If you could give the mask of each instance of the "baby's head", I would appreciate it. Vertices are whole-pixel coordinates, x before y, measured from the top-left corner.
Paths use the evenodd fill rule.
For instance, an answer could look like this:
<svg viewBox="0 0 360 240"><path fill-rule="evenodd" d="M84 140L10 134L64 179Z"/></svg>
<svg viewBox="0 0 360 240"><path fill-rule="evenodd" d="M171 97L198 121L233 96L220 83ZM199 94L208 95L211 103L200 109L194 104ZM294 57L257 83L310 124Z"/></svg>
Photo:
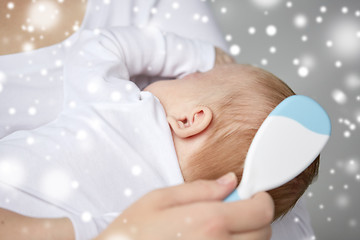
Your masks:
<svg viewBox="0 0 360 240"><path fill-rule="evenodd" d="M175 146L184 180L188 182L200 179L214 179L230 171L235 172L239 180L241 180L243 165L248 149L257 130L268 115L280 102L294 93L285 83L269 72L249 65L232 64L219 66L208 72L191 74L183 79L166 81L161 81L151 85L147 89L160 99L166 112L168 121L171 127ZM304 192L318 173L319 161L319 156L310 166L294 179L280 187L269 191L275 202L275 219L284 214L294 206L296 202Z"/></svg>

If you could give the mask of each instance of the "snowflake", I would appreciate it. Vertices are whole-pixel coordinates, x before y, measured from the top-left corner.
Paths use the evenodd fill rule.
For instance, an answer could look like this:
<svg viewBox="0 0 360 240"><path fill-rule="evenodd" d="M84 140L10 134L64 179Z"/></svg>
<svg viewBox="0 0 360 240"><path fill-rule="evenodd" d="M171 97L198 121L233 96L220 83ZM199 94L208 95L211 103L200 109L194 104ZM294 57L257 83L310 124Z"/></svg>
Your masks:
<svg viewBox="0 0 360 240"><path fill-rule="evenodd" d="M225 37L226 41L230 42L232 40L232 36L229 34L228 33Z"/></svg>
<svg viewBox="0 0 360 240"><path fill-rule="evenodd" d="M277 47L271 46L269 50L269 52L273 54L276 53L277 49L275 48Z"/></svg>
<svg viewBox="0 0 360 240"><path fill-rule="evenodd" d="M132 174L135 176L137 176L141 174L142 170L140 166L136 165L134 165L131 170Z"/></svg>
<svg viewBox="0 0 360 240"><path fill-rule="evenodd" d="M317 16L319 17L316 17L316 22L318 23L322 23L323 22L323 18L321 16Z"/></svg>
<svg viewBox="0 0 360 240"><path fill-rule="evenodd" d="M45 173L42 177L41 186L44 193L49 197L58 199L65 200L68 198L71 191L71 182L69 176L65 172L55 169L57 170L50 170Z"/></svg>
<svg viewBox="0 0 360 240"><path fill-rule="evenodd" d="M33 137L27 137L26 142L28 145L32 145L35 141Z"/></svg>
<svg viewBox="0 0 360 240"><path fill-rule="evenodd" d="M321 6L320 8L320 12L323 13L325 13L327 10L326 6Z"/></svg>
<svg viewBox="0 0 360 240"><path fill-rule="evenodd" d="M130 188L126 188L124 191L124 195L127 197L130 197L132 194L132 190Z"/></svg>
<svg viewBox="0 0 360 240"><path fill-rule="evenodd" d="M255 27L249 27L248 31L250 35L251 34L252 35L256 33L256 31Z"/></svg>
<svg viewBox="0 0 360 240"><path fill-rule="evenodd" d="M342 7L341 11L342 11L343 14L347 14L348 12L348 8L346 7Z"/></svg>
<svg viewBox="0 0 360 240"><path fill-rule="evenodd" d="M336 61L335 63L335 67L339 68L342 67L342 62L340 61Z"/></svg>
<svg viewBox="0 0 360 240"><path fill-rule="evenodd" d="M83 222L90 222L92 219L92 214L89 212L86 211L82 213L81 218Z"/></svg>
<svg viewBox="0 0 360 240"><path fill-rule="evenodd" d="M347 97L344 92L339 89L334 89L332 93L332 97L335 102L339 104L345 104L347 101Z"/></svg>
<svg viewBox="0 0 360 240"><path fill-rule="evenodd" d="M302 66L298 68L298 75L301 77L307 77L309 73L309 69L307 67L303 66Z"/></svg>
<svg viewBox="0 0 360 240"><path fill-rule="evenodd" d="M78 132L77 130L76 137L78 140L82 140L86 139L88 135L86 131L84 130L79 130Z"/></svg>
<svg viewBox="0 0 360 240"><path fill-rule="evenodd" d="M241 51L241 49L237 44L233 44L230 48L230 53L234 56L239 55Z"/></svg>
<svg viewBox="0 0 360 240"><path fill-rule="evenodd" d="M120 101L121 97L121 93L117 91L113 91L110 96L112 101L116 102Z"/></svg>
<svg viewBox="0 0 360 240"><path fill-rule="evenodd" d="M13 2L8 2L7 7L7 8L11 10L14 9L15 5Z"/></svg>
<svg viewBox="0 0 360 240"><path fill-rule="evenodd" d="M0 160L0 177L1 181L2 181L9 184L19 184L23 181L25 174L24 168L23 167L20 163L13 159L9 158L10 159L5 159L3 156Z"/></svg>
<svg viewBox="0 0 360 240"><path fill-rule="evenodd" d="M32 108L31 106L28 110L28 114L32 116L36 115L37 111L37 109L36 108L32 106Z"/></svg>
<svg viewBox="0 0 360 240"><path fill-rule="evenodd" d="M269 25L266 29L266 32L268 36L275 36L277 32L277 28L273 25Z"/></svg>
<svg viewBox="0 0 360 240"><path fill-rule="evenodd" d="M333 46L333 42L329 40L326 42L326 46L330 48L331 47Z"/></svg>
<svg viewBox="0 0 360 240"><path fill-rule="evenodd" d="M255 4L259 7L264 8L271 8L275 7L281 2L283 1L281 0L252 0L254 4Z"/></svg>
<svg viewBox="0 0 360 240"><path fill-rule="evenodd" d="M296 15L294 19L294 25L299 28L303 28L306 27L308 21L306 16L303 14L298 14L300 15Z"/></svg>
<svg viewBox="0 0 360 240"><path fill-rule="evenodd" d="M179 4L178 2L173 2L172 4L172 8L177 9L178 9L180 5Z"/></svg>
<svg viewBox="0 0 360 240"><path fill-rule="evenodd" d="M98 84L94 82L90 82L87 86L87 88L88 92L92 94L97 92L99 88Z"/></svg>
<svg viewBox="0 0 360 240"><path fill-rule="evenodd" d="M14 115L16 113L16 109L12 107L11 106L8 110L8 112L10 115Z"/></svg>

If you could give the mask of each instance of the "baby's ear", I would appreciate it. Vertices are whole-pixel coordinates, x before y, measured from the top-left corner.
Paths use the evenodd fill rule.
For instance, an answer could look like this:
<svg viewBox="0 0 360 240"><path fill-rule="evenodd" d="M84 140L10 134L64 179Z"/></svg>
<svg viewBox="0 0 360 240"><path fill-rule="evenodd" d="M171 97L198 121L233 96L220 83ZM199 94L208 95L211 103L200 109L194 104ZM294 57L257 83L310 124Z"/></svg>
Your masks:
<svg viewBox="0 0 360 240"><path fill-rule="evenodd" d="M182 116L184 117L179 118L172 116L168 116L167 119L169 124L176 135L181 138L186 138L191 137L204 132L209 125L212 120L213 115L211 109L205 106L195 106L189 114Z"/></svg>

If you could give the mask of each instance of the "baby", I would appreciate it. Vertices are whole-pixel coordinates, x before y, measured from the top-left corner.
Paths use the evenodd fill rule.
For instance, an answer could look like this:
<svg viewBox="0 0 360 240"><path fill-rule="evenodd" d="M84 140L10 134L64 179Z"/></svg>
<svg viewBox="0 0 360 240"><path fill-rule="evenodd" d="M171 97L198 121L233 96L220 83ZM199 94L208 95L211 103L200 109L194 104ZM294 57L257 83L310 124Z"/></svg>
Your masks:
<svg viewBox="0 0 360 240"><path fill-rule="evenodd" d="M215 179L225 173L231 171L235 172L240 182L242 174L245 157L255 134L262 123L269 114L280 102L294 93L285 83L269 72L249 65L230 64L216 67L208 72L191 74L180 80L158 81L145 88L159 98L167 113L167 118L172 130L173 138L183 176L185 181L193 181L197 179ZM298 176L289 182L269 192L275 203L275 220L290 210L318 174L319 160L319 155L312 164Z"/></svg>
<svg viewBox="0 0 360 240"><path fill-rule="evenodd" d="M0 207L33 217L68 217L73 223L76 239L89 239L99 234L108 224L134 201L151 190L198 179L212 179L233 170L240 180L245 155L253 137L262 122L275 106L287 97L294 94L284 83L268 72L248 65L224 65L212 69L215 56L214 47L204 42L185 39L169 33L162 33L155 29L113 28L97 34L90 31L84 31L69 53L64 70L64 109L55 121L31 131L18 131L0 140L0 194L10 200L6 202L0 201ZM280 188L270 191L276 206L276 218L287 212L297 201L317 174L318 159L297 177ZM151 84L142 91L129 79L139 75L155 76L181 79L159 81Z"/></svg>

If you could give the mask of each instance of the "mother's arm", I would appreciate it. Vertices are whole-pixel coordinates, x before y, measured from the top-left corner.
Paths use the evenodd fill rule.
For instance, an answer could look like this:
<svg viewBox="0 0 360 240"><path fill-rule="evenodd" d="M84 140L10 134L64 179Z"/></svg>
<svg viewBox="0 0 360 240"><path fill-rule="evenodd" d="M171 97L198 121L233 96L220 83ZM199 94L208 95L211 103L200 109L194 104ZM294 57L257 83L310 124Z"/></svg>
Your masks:
<svg viewBox="0 0 360 240"><path fill-rule="evenodd" d="M180 236L184 239L211 240L240 239L269 240L271 235L270 225L274 212L274 205L269 194L265 193L260 193L248 200L231 203L223 203L222 200L236 187L236 177L232 172L215 181L197 181L154 191L146 195L123 212L103 233L98 236L97 240L108 239L112 237L130 237L134 240L156 239L161 240L174 239ZM74 239L73 229L70 220L66 218L49 219L28 217L0 208L0 233L1 239L33 240L69 240Z"/></svg>
<svg viewBox="0 0 360 240"><path fill-rule="evenodd" d="M67 218L35 218L26 216L1 208L0 209L0 235L2 240L51 240L66 240L70 240L75 239L74 232L71 221Z"/></svg>

